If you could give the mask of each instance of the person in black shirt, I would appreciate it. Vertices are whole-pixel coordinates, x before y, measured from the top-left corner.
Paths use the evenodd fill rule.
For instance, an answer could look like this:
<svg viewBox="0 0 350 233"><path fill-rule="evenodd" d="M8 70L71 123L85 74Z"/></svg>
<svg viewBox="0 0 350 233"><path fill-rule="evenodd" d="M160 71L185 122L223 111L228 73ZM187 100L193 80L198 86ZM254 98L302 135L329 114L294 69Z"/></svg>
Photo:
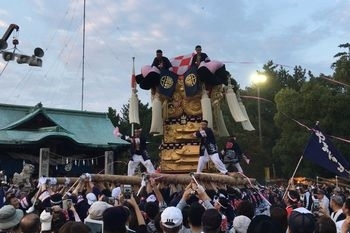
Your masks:
<svg viewBox="0 0 350 233"><path fill-rule="evenodd" d="M249 164L249 160L246 156L242 151L239 145L236 140L236 138L234 135L233 137L229 137L228 140L227 140L224 148L221 152L223 156L223 161L227 169L230 169L228 168L232 165L236 166L237 172L243 173L243 170L240 164L241 157L242 158L247 162L245 163Z"/></svg>
<svg viewBox="0 0 350 233"><path fill-rule="evenodd" d="M215 167L223 174L227 174L228 171L223 163L220 159L217 148L217 146L214 134L211 128L208 127L208 121L206 120L202 120L200 124L200 127L198 131L194 132L194 134L193 135L201 140L200 145L200 156L198 161L197 172L197 173L201 173L204 168L209 161L210 160L214 163Z"/></svg>
<svg viewBox="0 0 350 233"><path fill-rule="evenodd" d="M192 59L191 66L194 66L199 67L200 63L204 61L205 62L209 62L210 60L210 59L206 53L201 52L202 50L201 46L199 45L198 44L195 48L196 54L194 55Z"/></svg>
<svg viewBox="0 0 350 233"><path fill-rule="evenodd" d="M127 169L128 176L133 176L137 167L140 163L146 168L147 172L147 173L151 173L155 172L154 166L153 165L148 154L146 140L146 136L141 133L143 129L139 128L134 130L134 136L126 138L126 140L131 142L130 154L131 156L128 165L128 171Z"/></svg>
<svg viewBox="0 0 350 233"><path fill-rule="evenodd" d="M158 49L156 52L156 56L153 61L151 66L153 67L154 66L158 68L160 70L164 69L168 69L172 67L172 65L168 58L164 56L163 55L162 50Z"/></svg>

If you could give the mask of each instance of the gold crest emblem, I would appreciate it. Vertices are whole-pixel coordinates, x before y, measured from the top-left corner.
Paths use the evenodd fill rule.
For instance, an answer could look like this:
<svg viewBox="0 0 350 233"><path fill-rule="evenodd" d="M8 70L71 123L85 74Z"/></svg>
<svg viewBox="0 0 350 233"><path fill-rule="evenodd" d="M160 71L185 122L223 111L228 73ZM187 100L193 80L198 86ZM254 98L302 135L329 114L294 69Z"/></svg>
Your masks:
<svg viewBox="0 0 350 233"><path fill-rule="evenodd" d="M192 87L196 85L197 79L196 75L194 74L190 74L186 76L185 79L185 85L189 87Z"/></svg>
<svg viewBox="0 0 350 233"><path fill-rule="evenodd" d="M173 79L169 76L162 76L160 80L160 84L164 89L168 89L172 87L174 84L174 83Z"/></svg>

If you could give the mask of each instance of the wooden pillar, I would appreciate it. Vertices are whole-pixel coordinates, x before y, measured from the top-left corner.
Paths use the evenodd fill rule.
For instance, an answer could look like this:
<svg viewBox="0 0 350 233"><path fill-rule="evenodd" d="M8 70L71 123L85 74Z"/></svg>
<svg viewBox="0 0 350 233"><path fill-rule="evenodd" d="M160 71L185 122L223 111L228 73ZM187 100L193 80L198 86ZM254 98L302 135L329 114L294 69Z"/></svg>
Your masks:
<svg viewBox="0 0 350 233"><path fill-rule="evenodd" d="M49 171L50 153L50 149L48 148L42 148L40 149L39 166L39 177L43 177L41 176L48 177L49 175Z"/></svg>
<svg viewBox="0 0 350 233"><path fill-rule="evenodd" d="M114 155L113 151L105 151L105 174L113 175L114 173Z"/></svg>

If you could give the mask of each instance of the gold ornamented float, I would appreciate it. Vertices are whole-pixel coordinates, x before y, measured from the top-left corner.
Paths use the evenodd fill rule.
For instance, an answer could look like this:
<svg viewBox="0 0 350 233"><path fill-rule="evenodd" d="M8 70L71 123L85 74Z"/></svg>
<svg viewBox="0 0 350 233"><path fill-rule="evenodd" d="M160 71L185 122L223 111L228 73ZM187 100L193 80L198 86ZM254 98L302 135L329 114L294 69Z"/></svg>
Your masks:
<svg viewBox="0 0 350 233"><path fill-rule="evenodd" d="M168 69L146 66L142 67L141 74L137 75L132 83L133 95L136 93L136 82L143 90L150 90L152 95L152 119L150 131L151 134L164 136L160 148L160 169L162 173L187 173L196 171L199 153L199 140L192 134L199 129L200 122L203 118L208 121L208 126L214 130L219 137L227 137L229 134L224 121L221 109L221 105L226 101L234 121L242 123L243 128L247 130L255 130L250 122L243 105L239 98L234 91L231 81L231 75L226 71L224 63L217 61L201 62L199 66L191 66L192 54L171 58L172 67ZM130 100L129 116L131 124L136 123L140 124L136 111L138 102ZM210 167L206 170L209 171Z"/></svg>

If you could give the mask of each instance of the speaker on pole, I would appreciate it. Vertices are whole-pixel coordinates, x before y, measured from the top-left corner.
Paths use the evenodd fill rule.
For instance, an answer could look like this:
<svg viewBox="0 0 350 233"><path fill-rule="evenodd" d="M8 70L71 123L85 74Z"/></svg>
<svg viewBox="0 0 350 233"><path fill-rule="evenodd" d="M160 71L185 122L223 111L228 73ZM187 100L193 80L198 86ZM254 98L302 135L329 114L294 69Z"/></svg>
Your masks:
<svg viewBox="0 0 350 233"><path fill-rule="evenodd" d="M27 55L19 55L17 58L17 63L20 64L29 63L31 57Z"/></svg>
<svg viewBox="0 0 350 233"><path fill-rule="evenodd" d="M34 55L37 57L43 57L44 55L44 51L40 48L38 47L34 49Z"/></svg>
<svg viewBox="0 0 350 233"><path fill-rule="evenodd" d="M9 61L14 60L15 56L16 55L12 52L2 52L2 56L5 61Z"/></svg>

